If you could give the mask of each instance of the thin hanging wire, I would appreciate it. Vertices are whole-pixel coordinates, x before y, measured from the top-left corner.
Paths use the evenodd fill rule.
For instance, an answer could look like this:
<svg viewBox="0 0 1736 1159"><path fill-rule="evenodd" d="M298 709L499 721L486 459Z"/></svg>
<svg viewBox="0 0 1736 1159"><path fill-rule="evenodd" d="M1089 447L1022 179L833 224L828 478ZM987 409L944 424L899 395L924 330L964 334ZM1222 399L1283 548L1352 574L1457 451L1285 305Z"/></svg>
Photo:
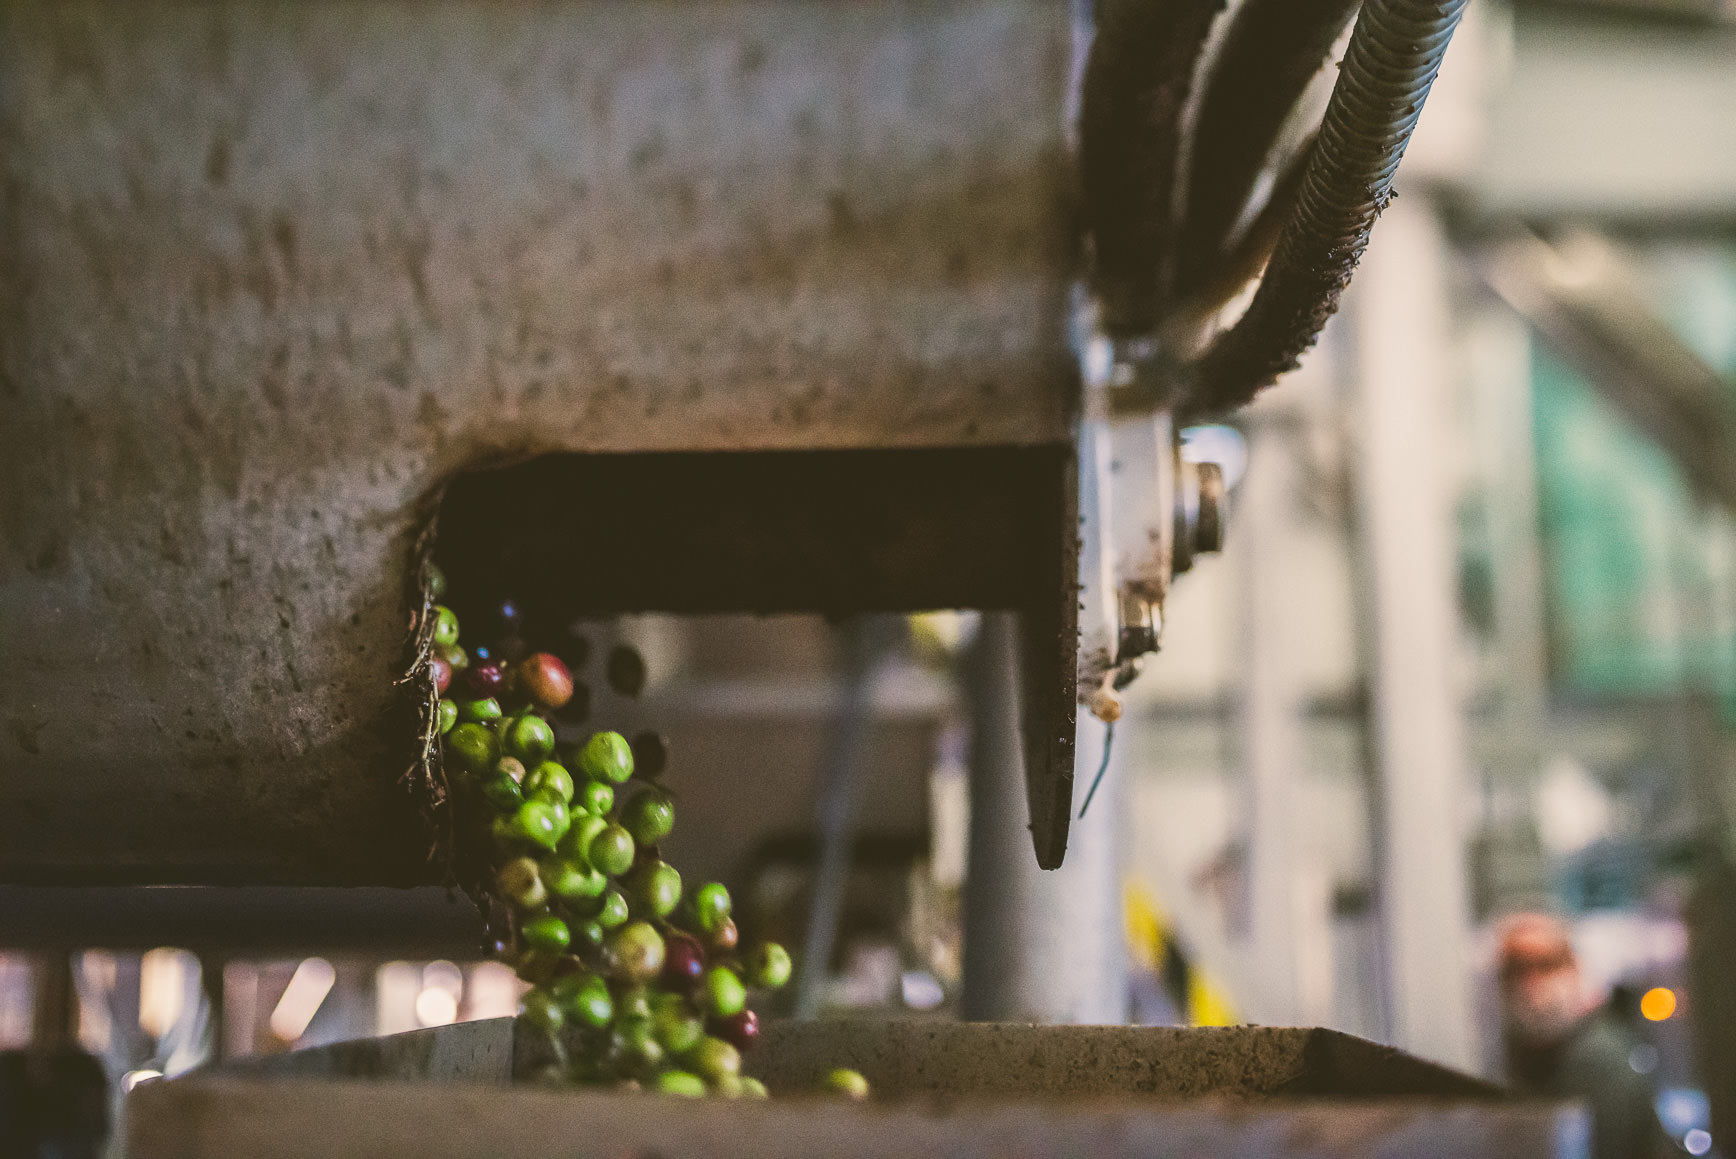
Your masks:
<svg viewBox="0 0 1736 1159"><path fill-rule="evenodd" d="M1116 725L1112 722L1106 726L1103 754L1100 764L1080 810L1079 819L1083 819L1105 775L1109 764Z"/></svg>

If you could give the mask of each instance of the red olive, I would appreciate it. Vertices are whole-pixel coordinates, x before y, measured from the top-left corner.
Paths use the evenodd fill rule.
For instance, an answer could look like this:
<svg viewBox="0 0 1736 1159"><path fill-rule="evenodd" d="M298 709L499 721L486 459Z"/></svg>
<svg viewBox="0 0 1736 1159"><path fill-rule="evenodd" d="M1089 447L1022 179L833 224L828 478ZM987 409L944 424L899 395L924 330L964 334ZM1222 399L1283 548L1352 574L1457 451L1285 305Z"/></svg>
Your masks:
<svg viewBox="0 0 1736 1159"><path fill-rule="evenodd" d="M567 667L558 657L546 652L538 652L527 656L514 667L518 691L537 704L552 709L565 705L572 696L574 688L572 677Z"/></svg>
<svg viewBox="0 0 1736 1159"><path fill-rule="evenodd" d="M718 952L726 952L735 948L738 942L739 936L738 929L733 919L727 919L710 936L709 941L711 949Z"/></svg>

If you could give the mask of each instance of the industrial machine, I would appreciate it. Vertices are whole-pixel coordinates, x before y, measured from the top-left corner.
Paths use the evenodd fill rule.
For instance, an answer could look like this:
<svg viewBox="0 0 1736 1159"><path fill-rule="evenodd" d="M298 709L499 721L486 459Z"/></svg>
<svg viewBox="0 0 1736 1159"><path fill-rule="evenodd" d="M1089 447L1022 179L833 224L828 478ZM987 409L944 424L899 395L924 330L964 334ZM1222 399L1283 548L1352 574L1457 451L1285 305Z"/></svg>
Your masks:
<svg viewBox="0 0 1736 1159"><path fill-rule="evenodd" d="M1176 455L1178 423L1236 406L1297 361L1350 276L1464 3L1367 4L1318 134L1273 155L1286 116L1352 13L1347 3L1241 4L1196 85L1217 4L1103 4L1094 30L1058 5L989 0L967 4L552 5L7 5L5 43L7 536L0 634L10 661L0 875L13 882L412 883L441 877L424 816L439 805L400 684L418 542L480 533L471 488L584 557L583 610L1012 608L1021 612L1031 833L1039 865L1062 863L1071 811L1075 691L1100 712L1158 639L1168 578L1222 535L1222 480ZM1267 272L1241 321L1216 334L1215 309L1263 264ZM1081 494L1087 558L1074 568Z"/></svg>
<svg viewBox="0 0 1736 1159"><path fill-rule="evenodd" d="M416 885L451 881L449 801L413 649L428 557L478 561L458 589L510 567L530 596L571 614L986 609L1016 616L1021 777L1035 864L1061 867L1079 802L1078 708L1106 723L1161 636L1170 581L1222 542L1227 514L1222 474L1182 453L1182 427L1240 406L1295 365L1331 314L1362 252L1466 0L1288 0L1102 1L1093 12L1043 0L481 3L19 2L0 5L0 437L0 645L11 675L0 692L0 882L29 885ZM1292 112L1357 16L1320 125Z"/></svg>

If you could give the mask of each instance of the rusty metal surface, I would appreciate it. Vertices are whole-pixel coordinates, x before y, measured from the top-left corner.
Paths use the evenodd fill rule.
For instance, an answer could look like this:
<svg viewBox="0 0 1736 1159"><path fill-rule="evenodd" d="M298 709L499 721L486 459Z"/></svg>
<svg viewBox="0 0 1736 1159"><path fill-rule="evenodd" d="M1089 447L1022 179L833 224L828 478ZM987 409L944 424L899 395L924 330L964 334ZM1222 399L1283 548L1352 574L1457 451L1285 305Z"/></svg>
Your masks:
<svg viewBox="0 0 1736 1159"><path fill-rule="evenodd" d="M7 2L0 5L0 560L0 881L411 882L432 878L424 834L394 782L411 757L410 724L390 683L402 664L410 546L434 488L461 467L549 450L678 450L1062 443L1073 393L1062 329L1069 266L1061 128L1068 36L1064 9L1038 0L687 3Z"/></svg>

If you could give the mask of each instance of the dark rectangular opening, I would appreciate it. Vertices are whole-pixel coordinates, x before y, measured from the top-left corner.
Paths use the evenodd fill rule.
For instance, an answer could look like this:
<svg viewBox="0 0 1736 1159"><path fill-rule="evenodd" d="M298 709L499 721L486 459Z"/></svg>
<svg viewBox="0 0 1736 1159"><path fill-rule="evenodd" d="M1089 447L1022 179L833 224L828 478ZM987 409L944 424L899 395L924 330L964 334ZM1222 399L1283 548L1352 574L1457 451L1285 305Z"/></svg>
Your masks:
<svg viewBox="0 0 1736 1159"><path fill-rule="evenodd" d="M1070 446L762 452L554 454L461 476L450 484L440 508L437 557L449 578L452 606L462 620L480 622L506 599L560 622L650 612L685 614L808 612L829 616L961 608L1016 611L1020 617L1026 773L1035 850L1045 868L1059 865L1065 849L1072 779L1077 632L1077 469Z"/></svg>
<svg viewBox="0 0 1736 1159"><path fill-rule="evenodd" d="M487 604L508 596L573 617L659 611L686 613L915 611L942 608L1021 609L1055 597L1057 558L1066 518L1060 477L1071 469L1064 447L741 453L558 454L460 477L451 485L441 511L439 555L457 594Z"/></svg>

